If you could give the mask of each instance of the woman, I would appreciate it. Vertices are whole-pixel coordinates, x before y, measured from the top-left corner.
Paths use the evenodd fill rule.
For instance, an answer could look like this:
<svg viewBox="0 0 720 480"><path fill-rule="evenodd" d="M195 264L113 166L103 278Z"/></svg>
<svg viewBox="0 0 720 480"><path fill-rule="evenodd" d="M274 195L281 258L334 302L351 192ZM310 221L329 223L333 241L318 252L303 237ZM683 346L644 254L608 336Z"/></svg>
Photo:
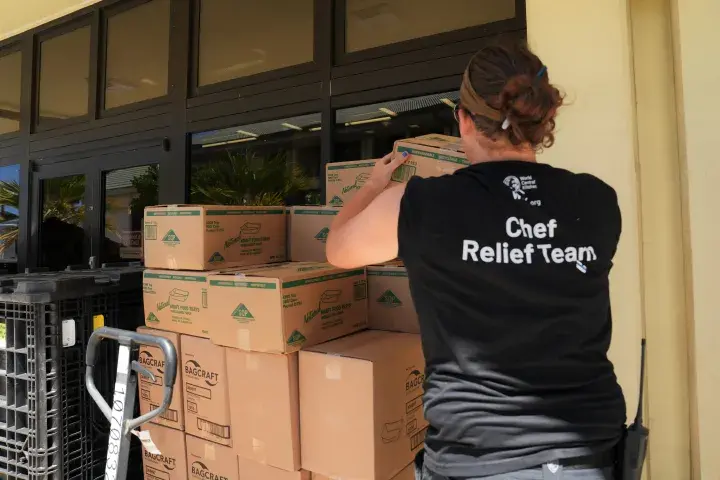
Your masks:
<svg viewBox="0 0 720 480"><path fill-rule="evenodd" d="M336 217L327 244L328 261L342 268L353 268L400 258L405 262L421 329L423 348L427 362L424 407L429 425L424 452L417 457L418 477L423 480L496 479L613 479L614 446L621 440L626 405L607 352L612 337L608 277L622 227L615 190L592 175L574 173L536 162L536 151L553 146L556 114L564 99L550 82L546 67L524 44L484 48L470 62L464 76L456 119L470 166L439 178L413 178L405 185L389 185L392 172L408 158L389 155L378 161L369 181Z"/></svg>

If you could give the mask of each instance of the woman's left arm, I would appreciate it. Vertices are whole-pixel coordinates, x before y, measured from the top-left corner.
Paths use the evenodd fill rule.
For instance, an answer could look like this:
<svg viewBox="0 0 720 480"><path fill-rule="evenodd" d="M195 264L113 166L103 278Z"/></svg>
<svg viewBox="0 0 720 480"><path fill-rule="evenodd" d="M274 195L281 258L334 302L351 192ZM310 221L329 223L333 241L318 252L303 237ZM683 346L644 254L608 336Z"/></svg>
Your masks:
<svg viewBox="0 0 720 480"><path fill-rule="evenodd" d="M340 211L331 225L326 247L328 261L337 267L349 269L390 261L398 257L398 225L401 201L405 190L404 184L386 188L395 169L407 160L407 155L394 157L390 154L377 161L370 179L350 201Z"/></svg>

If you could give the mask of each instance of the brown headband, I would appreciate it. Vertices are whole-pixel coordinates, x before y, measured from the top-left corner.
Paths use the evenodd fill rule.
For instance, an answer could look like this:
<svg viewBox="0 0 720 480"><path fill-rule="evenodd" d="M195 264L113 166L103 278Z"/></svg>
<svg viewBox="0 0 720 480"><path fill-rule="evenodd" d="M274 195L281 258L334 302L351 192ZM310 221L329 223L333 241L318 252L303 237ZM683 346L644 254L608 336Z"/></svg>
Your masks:
<svg viewBox="0 0 720 480"><path fill-rule="evenodd" d="M471 83L470 78L469 67L464 73L463 79L460 90L460 102L462 106L473 114L478 115L497 121L503 121L504 117L501 112L491 107L487 103L474 89Z"/></svg>

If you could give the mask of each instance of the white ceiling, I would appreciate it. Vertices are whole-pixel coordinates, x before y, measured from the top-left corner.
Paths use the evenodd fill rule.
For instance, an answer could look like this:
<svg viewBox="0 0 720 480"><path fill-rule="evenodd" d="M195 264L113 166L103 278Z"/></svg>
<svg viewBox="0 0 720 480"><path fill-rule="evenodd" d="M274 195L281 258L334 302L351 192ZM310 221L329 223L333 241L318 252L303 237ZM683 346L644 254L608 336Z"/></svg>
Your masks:
<svg viewBox="0 0 720 480"><path fill-rule="evenodd" d="M0 40L10 37L61 17L95 3L100 0L0 0Z"/></svg>

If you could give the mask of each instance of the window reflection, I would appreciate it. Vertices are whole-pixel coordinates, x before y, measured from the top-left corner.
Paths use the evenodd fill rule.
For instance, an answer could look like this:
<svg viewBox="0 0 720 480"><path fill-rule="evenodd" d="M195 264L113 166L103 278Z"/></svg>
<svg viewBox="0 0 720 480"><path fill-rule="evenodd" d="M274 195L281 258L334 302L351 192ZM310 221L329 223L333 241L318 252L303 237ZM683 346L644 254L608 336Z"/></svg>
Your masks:
<svg viewBox="0 0 720 480"><path fill-rule="evenodd" d="M346 161L378 158L390 152L396 140L432 133L440 133L450 135L458 135L457 127L453 114L453 109L459 98L459 93L456 91L385 102L338 110L336 114L335 149L335 161Z"/></svg>
<svg viewBox="0 0 720 480"><path fill-rule="evenodd" d="M515 0L444 0L440 3L436 0L346 0L346 52L353 52L479 25L515 18Z"/></svg>
<svg viewBox="0 0 720 480"><path fill-rule="evenodd" d="M40 46L40 71L39 96L40 122L83 116L88 113L89 83L90 43L91 29L87 26L42 42Z"/></svg>
<svg viewBox="0 0 720 480"><path fill-rule="evenodd" d="M103 244L102 263L141 261L143 257L142 231L144 210L146 206L158 205L158 190L159 168L157 164L110 171L105 176L105 240Z"/></svg>
<svg viewBox="0 0 720 480"><path fill-rule="evenodd" d="M201 0L200 7L199 49L199 85L202 86L313 61L313 37L314 13L313 0Z"/></svg>
<svg viewBox="0 0 720 480"><path fill-rule="evenodd" d="M0 135L7 133L19 131L21 86L21 52L16 52L9 54L0 56Z"/></svg>
<svg viewBox="0 0 720 480"><path fill-rule="evenodd" d="M48 268L53 271L63 270L70 265L87 265L87 258L84 254L85 233L84 226L86 207L84 200L86 183L84 175L71 176L54 178L43 180L41 186L43 194L40 254L40 266Z"/></svg>
<svg viewBox="0 0 720 480"><path fill-rule="evenodd" d="M0 167L0 270L10 273L16 272L17 252L17 245L19 233L19 210L20 188L20 165L12 165L10 166Z"/></svg>
<svg viewBox="0 0 720 480"><path fill-rule="evenodd" d="M107 109L167 95L170 23L170 0L153 0L111 17L108 19L107 62L105 92L105 105Z"/></svg>
<svg viewBox="0 0 720 480"><path fill-rule="evenodd" d="M192 140L190 199L192 203L205 204L249 205L295 205L320 204L320 114L312 114L194 134Z"/></svg>

